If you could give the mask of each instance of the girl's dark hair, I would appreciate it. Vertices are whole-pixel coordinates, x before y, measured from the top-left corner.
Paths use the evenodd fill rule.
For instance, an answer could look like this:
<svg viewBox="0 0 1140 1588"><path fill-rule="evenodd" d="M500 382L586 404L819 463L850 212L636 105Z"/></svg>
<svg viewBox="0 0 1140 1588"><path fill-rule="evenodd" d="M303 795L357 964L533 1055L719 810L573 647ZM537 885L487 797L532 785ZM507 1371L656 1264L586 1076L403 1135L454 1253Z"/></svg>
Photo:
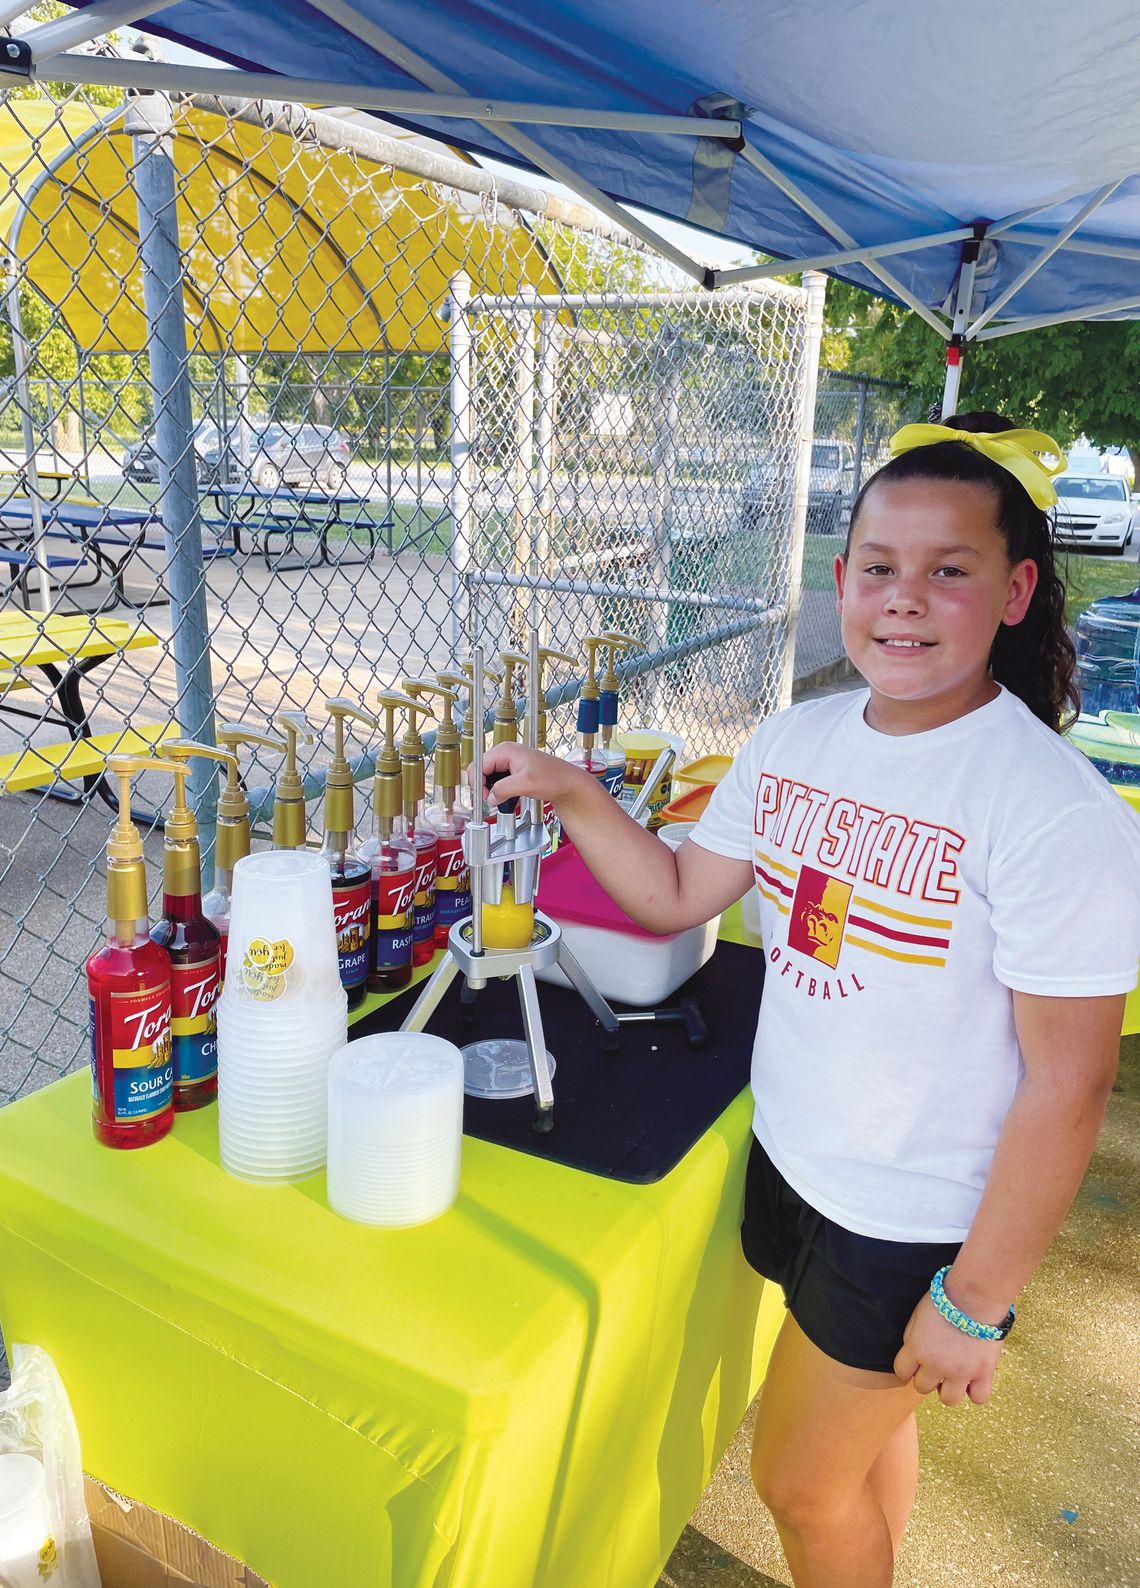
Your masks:
<svg viewBox="0 0 1140 1588"><path fill-rule="evenodd" d="M1050 515L1035 505L1017 478L973 447L949 441L913 449L888 462L862 488L852 510L845 551L849 555L852 536L867 492L878 482L923 479L958 481L986 486L996 497L998 524L1011 565L1030 558L1037 566L1037 584L1024 618L1017 625L1000 625L990 652L990 670L992 677L1020 698L1040 720L1056 731L1064 730L1078 713L1081 699L1074 679L1076 655L1064 623L1065 587L1055 567L1053 531ZM943 422L952 428L975 432L998 432L1016 428L1012 422L990 411L975 411L954 416Z"/></svg>

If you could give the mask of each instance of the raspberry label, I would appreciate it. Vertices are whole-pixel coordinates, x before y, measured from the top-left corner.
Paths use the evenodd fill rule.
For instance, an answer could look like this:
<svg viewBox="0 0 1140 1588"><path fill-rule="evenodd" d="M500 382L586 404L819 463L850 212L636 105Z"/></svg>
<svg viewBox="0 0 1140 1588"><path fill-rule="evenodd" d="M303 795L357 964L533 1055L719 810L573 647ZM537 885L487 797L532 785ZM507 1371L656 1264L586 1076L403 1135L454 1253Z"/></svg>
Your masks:
<svg viewBox="0 0 1140 1588"><path fill-rule="evenodd" d="M436 888L437 926L449 930L452 925L469 917L472 909L469 872L463 851L462 836L447 835L439 837Z"/></svg>
<svg viewBox="0 0 1140 1588"><path fill-rule="evenodd" d="M220 951L192 964L171 964L171 1028L176 1086L187 1086L211 1079L217 1074L217 1017L216 1004L221 990Z"/></svg>
<svg viewBox="0 0 1140 1588"><path fill-rule="evenodd" d="M382 873L373 879L372 903L374 915L375 966L381 970L402 968L410 962L413 939L413 919L416 885L416 878L412 869L388 874Z"/></svg>
<svg viewBox="0 0 1140 1588"><path fill-rule="evenodd" d="M371 933L371 878L366 875L362 879L351 883L333 883L334 924L337 935L339 969L341 984L346 988L355 987L366 979L368 970L369 941Z"/></svg>
<svg viewBox="0 0 1140 1588"><path fill-rule="evenodd" d="M171 1106L174 1072L172 1056L171 983L164 980L144 989L109 995L113 1075L113 1105L115 1122L135 1122L156 1116ZM94 1073L97 1064L94 1002L91 1006L92 1066Z"/></svg>

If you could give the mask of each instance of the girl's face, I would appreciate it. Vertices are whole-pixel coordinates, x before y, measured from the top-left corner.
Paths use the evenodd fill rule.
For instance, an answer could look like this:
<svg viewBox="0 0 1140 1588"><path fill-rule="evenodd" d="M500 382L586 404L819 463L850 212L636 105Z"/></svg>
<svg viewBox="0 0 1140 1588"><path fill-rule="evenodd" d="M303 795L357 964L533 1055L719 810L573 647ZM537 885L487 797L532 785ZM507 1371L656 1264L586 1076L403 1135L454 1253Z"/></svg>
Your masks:
<svg viewBox="0 0 1140 1588"><path fill-rule="evenodd" d="M843 641L847 654L870 686L871 700L865 716L870 726L893 735L918 732L950 722L995 698L998 690L988 671L992 642L1000 624L1017 624L1024 616L1036 584L1037 567L1030 559L1011 566L996 519L996 496L982 484L913 479L876 483L864 498L847 557L836 556L835 573Z"/></svg>

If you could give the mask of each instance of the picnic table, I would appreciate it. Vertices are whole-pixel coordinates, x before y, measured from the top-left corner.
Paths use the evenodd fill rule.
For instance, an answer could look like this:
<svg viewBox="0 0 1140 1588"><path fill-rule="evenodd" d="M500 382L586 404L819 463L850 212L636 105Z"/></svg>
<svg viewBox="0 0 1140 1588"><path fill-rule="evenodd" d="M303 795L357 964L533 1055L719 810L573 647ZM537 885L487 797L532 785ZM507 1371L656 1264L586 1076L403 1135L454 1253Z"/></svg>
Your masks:
<svg viewBox="0 0 1140 1588"><path fill-rule="evenodd" d="M162 528L152 510L119 508L91 501L55 498L39 502L39 512L45 538L66 541L74 550L75 556L46 558L48 567L94 565L94 578L80 582L89 586L106 577L120 602L130 606L167 605L169 600L149 592L138 602L126 592L124 572L133 557L148 546L147 531ZM33 500L28 497L10 497L0 505L0 561L8 564L13 584L19 583L27 605L27 581L37 566L34 545L35 516ZM165 549L164 542L151 541L148 549ZM120 556L108 548L124 548Z"/></svg>
<svg viewBox="0 0 1140 1588"><path fill-rule="evenodd" d="M319 563L343 566L367 563L375 552L377 530L383 532L387 551L392 551L392 517L375 520L370 511L376 504L369 498L353 492L332 492L297 491L284 487L266 490L251 484L216 484L208 487L218 518L206 521L209 527L229 534L235 554L243 551L242 532L261 537L261 547L267 568L280 567L280 553L276 565L270 554L270 537L284 537L287 552L295 552L297 535L317 535ZM368 555L348 560L330 555L329 536L334 529L343 529L349 536L353 530L364 529L368 536ZM297 566L310 566L310 558Z"/></svg>
<svg viewBox="0 0 1140 1588"><path fill-rule="evenodd" d="M134 728L126 738L123 730L93 737L81 690L82 680L96 668L130 650L154 647L160 642L154 633L126 620L75 614L40 617L16 611L0 612L0 676L9 675L27 684L27 672L37 668L47 681L58 710L31 710L12 702L6 689L0 696L0 713L31 719L38 725L53 723L65 728L69 737L62 743L28 748L0 757L0 790L11 792L47 784L52 797L72 801L97 793L116 809L115 792L106 785L105 754L146 749L173 730L170 724ZM56 788L54 784L70 778L83 780L82 794Z"/></svg>

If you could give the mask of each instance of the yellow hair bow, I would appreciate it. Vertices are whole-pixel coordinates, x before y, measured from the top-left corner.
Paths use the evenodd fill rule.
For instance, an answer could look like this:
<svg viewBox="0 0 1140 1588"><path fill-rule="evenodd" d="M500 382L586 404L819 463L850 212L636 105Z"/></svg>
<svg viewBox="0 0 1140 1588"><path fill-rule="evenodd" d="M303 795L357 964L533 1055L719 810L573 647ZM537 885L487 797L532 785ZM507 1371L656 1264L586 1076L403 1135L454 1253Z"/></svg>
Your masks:
<svg viewBox="0 0 1140 1588"><path fill-rule="evenodd" d="M1051 479L1063 472L1067 463L1066 456L1056 441L1044 433L1026 429L1016 429L1000 432L973 432L944 425L915 423L904 426L891 437L889 447L893 458L915 449L950 441L963 443L974 448L1014 476L1039 508L1045 510L1055 505L1058 500ZM1051 455L1059 460L1055 465L1047 465L1040 455Z"/></svg>

